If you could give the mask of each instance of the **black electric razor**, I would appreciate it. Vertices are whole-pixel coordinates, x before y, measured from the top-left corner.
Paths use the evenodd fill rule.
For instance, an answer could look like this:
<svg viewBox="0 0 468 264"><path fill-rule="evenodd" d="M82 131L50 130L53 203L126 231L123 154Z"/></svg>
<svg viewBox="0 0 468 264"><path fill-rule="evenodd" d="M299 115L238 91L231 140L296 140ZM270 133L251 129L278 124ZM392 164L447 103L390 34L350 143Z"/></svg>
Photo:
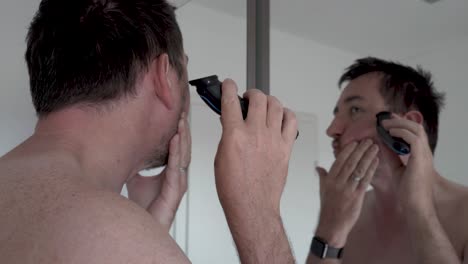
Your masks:
<svg viewBox="0 0 468 264"><path fill-rule="evenodd" d="M221 115L221 99L222 91L221 86L222 84L219 80L217 75L213 75L206 77L189 81L189 84L196 87L197 92L201 98L213 111L219 115ZM238 96L243 117L244 121L247 117L248 111L248 107L249 103L247 99ZM298 130L296 138L298 137L299 133Z"/></svg>
<svg viewBox="0 0 468 264"><path fill-rule="evenodd" d="M219 115L221 115L221 98L222 92L221 87L222 83L218 79L218 75L213 75L206 77L189 81L189 84L196 87L197 92L201 98L213 111ZM248 100L238 96L241 108L243 119L246 119L248 111Z"/></svg>
<svg viewBox="0 0 468 264"><path fill-rule="evenodd" d="M386 119L390 119L392 114L389 112L381 112L376 115L377 119L377 131L380 137L385 144L396 153L399 155L405 155L410 154L411 149L409 144L401 138L391 136L387 130L382 126L381 122Z"/></svg>

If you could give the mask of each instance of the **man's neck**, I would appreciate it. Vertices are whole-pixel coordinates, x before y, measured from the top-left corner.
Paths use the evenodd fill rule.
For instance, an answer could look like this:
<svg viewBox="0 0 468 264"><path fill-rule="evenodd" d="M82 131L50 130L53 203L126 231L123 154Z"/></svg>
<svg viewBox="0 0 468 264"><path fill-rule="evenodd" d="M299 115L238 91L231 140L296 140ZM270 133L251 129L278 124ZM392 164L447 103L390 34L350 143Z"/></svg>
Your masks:
<svg viewBox="0 0 468 264"><path fill-rule="evenodd" d="M404 169L403 167L395 166L391 168L390 167L381 169L375 176L372 184L373 190L370 196L370 203L371 215L376 224L387 227L385 229L391 229L392 232L404 232L405 214L399 204L400 199L399 194L399 190L400 178ZM433 197L436 198L442 191L444 183L444 178L439 175L435 170L433 177L435 177L433 188Z"/></svg>
<svg viewBox="0 0 468 264"><path fill-rule="evenodd" d="M117 113L111 114L88 113L78 109L72 110L66 110L53 114L38 122L35 133L19 148L24 152L39 151L53 154L61 153L63 159L67 159L72 165L74 161L80 171L74 176L79 177L85 177L84 181L89 182L97 188L104 189L119 193L127 179L144 167L145 150L146 146L139 137L131 135L138 132L135 124L128 121ZM116 118L121 119L116 123ZM141 141L136 143L135 139Z"/></svg>
<svg viewBox="0 0 468 264"><path fill-rule="evenodd" d="M376 225L377 234L382 241L390 241L393 236L404 233L404 217L401 206L399 206L398 187L402 170L401 165L398 160L393 160L389 159L388 162L381 164L376 173L372 182L373 191L367 196L368 204L368 213L372 223Z"/></svg>

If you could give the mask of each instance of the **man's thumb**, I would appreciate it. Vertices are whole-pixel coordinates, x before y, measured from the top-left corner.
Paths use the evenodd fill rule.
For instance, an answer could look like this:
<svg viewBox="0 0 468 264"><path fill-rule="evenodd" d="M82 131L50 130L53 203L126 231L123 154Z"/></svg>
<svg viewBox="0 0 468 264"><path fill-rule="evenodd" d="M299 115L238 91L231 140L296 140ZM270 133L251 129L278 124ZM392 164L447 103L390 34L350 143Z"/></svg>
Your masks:
<svg viewBox="0 0 468 264"><path fill-rule="evenodd" d="M321 177L325 177L327 175L327 171L323 168L318 166L316 168L317 174Z"/></svg>

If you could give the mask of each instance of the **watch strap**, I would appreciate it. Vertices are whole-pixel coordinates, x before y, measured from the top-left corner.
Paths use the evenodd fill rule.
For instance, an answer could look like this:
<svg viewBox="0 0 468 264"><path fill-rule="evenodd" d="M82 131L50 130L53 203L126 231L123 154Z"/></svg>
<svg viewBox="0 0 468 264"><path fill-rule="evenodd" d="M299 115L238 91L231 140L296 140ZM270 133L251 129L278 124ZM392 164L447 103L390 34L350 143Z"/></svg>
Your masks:
<svg viewBox="0 0 468 264"><path fill-rule="evenodd" d="M336 248L329 245L328 244L325 240L317 236L315 236L312 241L311 245L310 250L315 256L321 259L330 258L341 259L343 254L343 249L345 248Z"/></svg>

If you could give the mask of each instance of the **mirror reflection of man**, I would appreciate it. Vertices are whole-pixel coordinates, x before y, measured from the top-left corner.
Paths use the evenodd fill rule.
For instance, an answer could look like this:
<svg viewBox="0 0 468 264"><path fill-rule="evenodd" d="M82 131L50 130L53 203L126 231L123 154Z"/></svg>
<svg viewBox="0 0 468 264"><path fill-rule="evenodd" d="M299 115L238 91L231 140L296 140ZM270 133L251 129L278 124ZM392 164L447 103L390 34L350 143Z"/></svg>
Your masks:
<svg viewBox="0 0 468 264"><path fill-rule="evenodd" d="M464 256L467 252L468 224L468 189L441 176L434 167L433 156L437 143L440 111L444 103L444 95L436 91L429 73L420 68L416 69L392 62L370 57L358 60L348 68L339 81L340 86L346 83L334 111L334 118L326 132L333 140L333 148L336 159L329 171L317 167L320 178L321 210L318 224L307 263L440 263L468 263ZM383 144L376 131L376 114L382 111L393 112L392 118L384 121L383 126L393 136L402 138L411 145L411 155L398 155ZM366 193L369 184L374 188Z"/></svg>

